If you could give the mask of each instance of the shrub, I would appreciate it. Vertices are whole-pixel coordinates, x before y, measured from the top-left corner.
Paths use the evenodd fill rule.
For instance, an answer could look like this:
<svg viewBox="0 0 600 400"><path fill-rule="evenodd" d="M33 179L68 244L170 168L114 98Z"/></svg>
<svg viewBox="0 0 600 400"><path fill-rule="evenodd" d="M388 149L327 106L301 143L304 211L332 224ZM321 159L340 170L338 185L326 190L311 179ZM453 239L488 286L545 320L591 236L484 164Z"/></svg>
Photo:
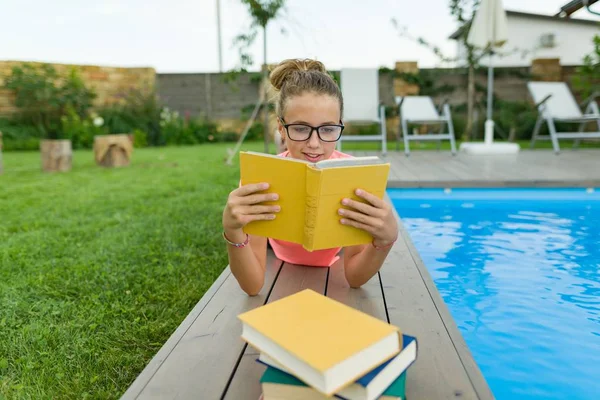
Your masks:
<svg viewBox="0 0 600 400"><path fill-rule="evenodd" d="M69 109L82 118L86 116L96 95L92 90L86 87L77 70L73 67L66 76L60 76L52 65L44 64L37 66L26 63L19 66L13 67L11 74L6 80L5 87L15 92L15 104L19 110L18 118L23 125L33 126L38 130L40 138L55 139L65 138L62 129L62 117L67 115Z"/></svg>

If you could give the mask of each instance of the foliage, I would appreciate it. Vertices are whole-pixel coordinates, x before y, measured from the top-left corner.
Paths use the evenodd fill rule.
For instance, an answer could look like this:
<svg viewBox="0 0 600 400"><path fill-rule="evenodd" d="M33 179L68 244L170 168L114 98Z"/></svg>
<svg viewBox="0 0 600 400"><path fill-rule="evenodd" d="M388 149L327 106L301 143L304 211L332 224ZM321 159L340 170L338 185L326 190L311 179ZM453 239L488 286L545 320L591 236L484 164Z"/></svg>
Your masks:
<svg viewBox="0 0 600 400"><path fill-rule="evenodd" d="M122 101L99 111L100 116L103 118L107 128L107 133L113 134L120 133L132 133L136 129L146 132L147 137L146 141L149 146L158 146L166 144L164 137L161 133L160 118L162 107L157 94L155 90L132 90L123 96Z"/></svg>
<svg viewBox="0 0 600 400"><path fill-rule="evenodd" d="M160 124L161 128L161 132L167 145L181 145L200 144L208 142L215 141L218 129L217 125L213 122L206 119L193 119L188 117L182 118L177 111L172 111L165 107L161 113L161 119Z"/></svg>
<svg viewBox="0 0 600 400"><path fill-rule="evenodd" d="M94 136L106 134L106 130L103 119L94 113L89 117L81 117L73 108L68 108L66 115L61 118L61 130L63 137L72 141L72 147L75 149L86 148L88 149L93 147Z"/></svg>
<svg viewBox="0 0 600 400"><path fill-rule="evenodd" d="M507 137L512 135L515 139L530 139L535 125L538 113L534 105L527 101L508 101L495 98L494 103L495 109L493 117L496 124L505 134Z"/></svg>
<svg viewBox="0 0 600 400"><path fill-rule="evenodd" d="M583 65L577 68L576 72L577 74L573 79L574 87L580 91L583 97L587 97L596 92L600 92L600 35L596 35L593 39L594 49L592 53L585 56L583 61Z"/></svg>
<svg viewBox="0 0 600 400"><path fill-rule="evenodd" d="M3 118L0 118L0 132L2 132L3 150L4 151L27 150L25 151L39 150L40 146L39 131L34 127L20 124L16 121Z"/></svg>
<svg viewBox="0 0 600 400"><path fill-rule="evenodd" d="M437 73L426 70L420 70L416 73L395 73L394 75L404 80L405 82L419 86L419 91L420 95L433 96L444 94L450 94L457 88L454 86L449 84L437 85Z"/></svg>
<svg viewBox="0 0 600 400"><path fill-rule="evenodd" d="M252 18L252 22L247 32L237 35L234 39L234 45L239 49L240 66L243 70L253 64L253 59L248 50L254 42L258 34L258 28L262 28L266 33L266 27L270 21L277 18L283 13L284 9L285 0L241 0L241 3L246 6Z"/></svg>
<svg viewBox="0 0 600 400"><path fill-rule="evenodd" d="M6 80L5 87L15 92L15 104L19 109L19 119L23 124L33 126L38 130L40 137L50 139L64 138L61 128L61 118L66 115L69 109L73 110L78 116L84 118L87 114L95 97L94 91L86 87L76 68L72 68L65 76L60 76L52 65L44 64L37 66L27 63L13 67L11 74Z"/></svg>
<svg viewBox="0 0 600 400"><path fill-rule="evenodd" d="M147 133L137 128L133 130L133 135L134 139L133 143L134 147L139 148L147 147L148 146L147 139Z"/></svg>

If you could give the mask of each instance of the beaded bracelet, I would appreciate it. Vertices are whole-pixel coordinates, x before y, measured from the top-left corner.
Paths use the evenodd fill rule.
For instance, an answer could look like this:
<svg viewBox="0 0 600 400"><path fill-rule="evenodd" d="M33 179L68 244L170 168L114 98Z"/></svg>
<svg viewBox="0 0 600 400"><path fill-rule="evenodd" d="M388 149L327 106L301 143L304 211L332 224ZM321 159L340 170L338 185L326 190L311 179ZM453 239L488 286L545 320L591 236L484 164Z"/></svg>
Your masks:
<svg viewBox="0 0 600 400"><path fill-rule="evenodd" d="M375 245L374 240L371 243L373 247L377 250L385 250L391 248L398 238L398 236L391 242L383 246L379 246Z"/></svg>
<svg viewBox="0 0 600 400"><path fill-rule="evenodd" d="M235 243L230 241L225 234L225 232L223 232L223 237L226 242L231 245L237 248L242 248L249 244L249 236L250 235L246 234L246 238L244 242L240 243Z"/></svg>

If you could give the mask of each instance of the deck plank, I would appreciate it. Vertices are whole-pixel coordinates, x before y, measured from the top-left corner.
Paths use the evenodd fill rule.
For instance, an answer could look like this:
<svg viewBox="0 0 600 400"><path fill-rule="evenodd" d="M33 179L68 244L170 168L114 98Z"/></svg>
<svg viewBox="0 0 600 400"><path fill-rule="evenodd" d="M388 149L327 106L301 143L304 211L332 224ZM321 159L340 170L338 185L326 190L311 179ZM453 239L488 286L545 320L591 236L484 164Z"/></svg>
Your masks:
<svg viewBox="0 0 600 400"><path fill-rule="evenodd" d="M398 152L388 152L386 158L391 164L391 171L388 183L388 187L589 187L600 187L600 150L595 149L563 150L559 156L548 150L529 150L523 149L519 154L512 155L478 156L459 153L452 157L449 152L439 151L415 151L408 157ZM361 152L360 155L381 155L380 152Z"/></svg>

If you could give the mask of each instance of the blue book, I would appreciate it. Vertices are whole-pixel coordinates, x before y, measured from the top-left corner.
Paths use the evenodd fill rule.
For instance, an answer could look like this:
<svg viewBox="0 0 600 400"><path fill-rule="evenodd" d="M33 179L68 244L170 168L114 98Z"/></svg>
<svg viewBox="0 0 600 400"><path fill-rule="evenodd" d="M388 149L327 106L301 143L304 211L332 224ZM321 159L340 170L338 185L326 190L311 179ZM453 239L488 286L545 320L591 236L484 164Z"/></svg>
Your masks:
<svg viewBox="0 0 600 400"><path fill-rule="evenodd" d="M380 398L387 398L391 399L404 398L404 393L397 397L400 386L404 387L405 376L405 372L416 359L417 355L417 341L414 337L403 334L403 348L399 354L369 372L353 383L335 393L336 397L347 400L372 400ZM264 353L260 353L258 361L266 365L290 376L295 380L301 383L301 385L297 384L295 388L287 388L299 391L298 387L307 386L289 373L290 371ZM277 376L272 370L267 377ZM277 378L283 378L284 376L278 374ZM315 395L310 398L318 399ZM265 400L268 400L269 396L265 396ZM304 398L306 394L298 398ZM276 385L273 381L269 383ZM269 371L269 367L265 372ZM283 390L286 388L278 388Z"/></svg>

